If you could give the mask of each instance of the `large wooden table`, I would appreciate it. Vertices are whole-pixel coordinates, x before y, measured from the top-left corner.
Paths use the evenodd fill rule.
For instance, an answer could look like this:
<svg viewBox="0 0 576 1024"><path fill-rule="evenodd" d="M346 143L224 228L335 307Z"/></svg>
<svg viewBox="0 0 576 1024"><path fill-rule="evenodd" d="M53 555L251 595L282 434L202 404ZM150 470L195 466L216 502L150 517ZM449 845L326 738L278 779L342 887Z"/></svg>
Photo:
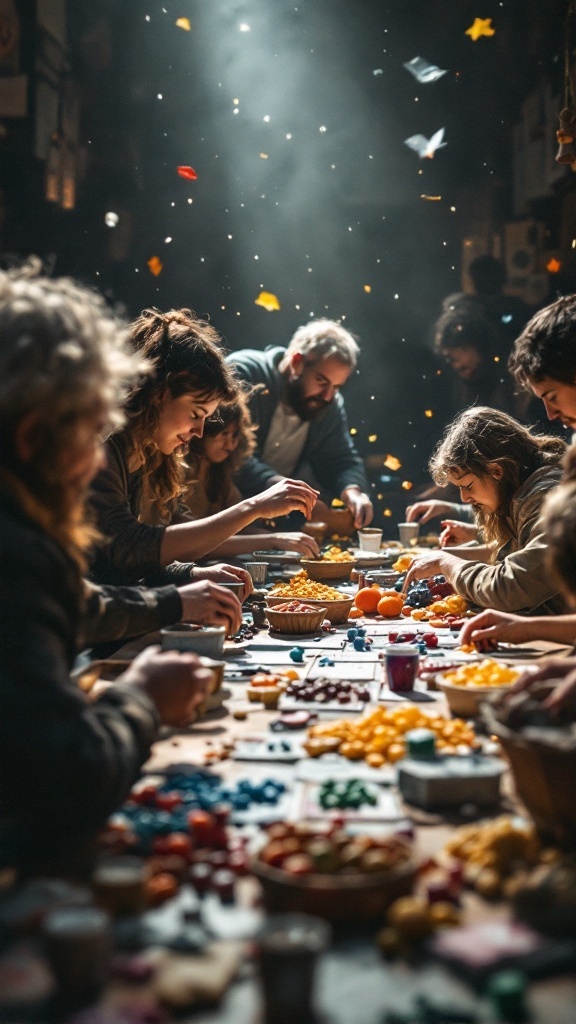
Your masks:
<svg viewBox="0 0 576 1024"><path fill-rule="evenodd" d="M451 973L436 964L411 968L406 962L384 963L369 935L360 933L339 938L321 965L317 1001L331 1024L378 1024L386 1011L408 1011L415 995L423 994L438 1004L455 1003L462 1008L479 1008L477 997ZM175 763L204 764L206 753L223 739L242 739L266 732L270 721L278 713L253 709L246 721L236 721L226 709L243 702L243 683L228 683L224 685L233 691L231 698L218 713L213 713L184 732L163 737L154 746L145 771L158 772ZM532 983L530 990L530 1003L534 1021L543 1024L576 1024L576 977L570 976ZM258 1019L259 996L256 981L251 976L235 982L219 1008L183 1019L200 1024L252 1024ZM442 847L454 829L440 817L408 812L417 822L417 852L423 857L434 856ZM293 766L225 760L213 766L229 782L248 775L255 779L269 775L290 781L294 773ZM467 921L497 920L509 917L509 911L505 905L488 905L472 894L465 894L465 906ZM225 656L238 661L267 664L266 651L253 650L268 636L261 633L243 654L237 651ZM158 639L153 636L128 645L116 656L131 657L149 641ZM509 779L505 786L505 809L515 806ZM423 705L424 709L435 708L447 712L443 697L439 694L435 704ZM555 645L541 644L542 654L560 651ZM122 991L110 990L110 1000L122 999ZM286 666L290 665L287 654L291 644L286 644ZM375 662L375 673L382 670Z"/></svg>

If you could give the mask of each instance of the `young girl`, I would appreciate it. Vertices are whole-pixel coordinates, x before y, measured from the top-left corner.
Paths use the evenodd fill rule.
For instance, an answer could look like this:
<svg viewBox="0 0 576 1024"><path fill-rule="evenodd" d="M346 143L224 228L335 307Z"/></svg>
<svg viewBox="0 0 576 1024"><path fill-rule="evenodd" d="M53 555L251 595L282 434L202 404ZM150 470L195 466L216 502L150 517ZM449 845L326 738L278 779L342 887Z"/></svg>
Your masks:
<svg viewBox="0 0 576 1024"><path fill-rule="evenodd" d="M85 510L88 485L103 461L101 436L107 424L121 422L117 407L122 384L140 371L140 360L128 351L124 330L113 320L102 299L69 281L54 281L32 276L32 268L0 278L0 866L48 875L88 871L93 839L108 817L125 799L150 751L161 724L184 724L204 694L207 680L200 677L195 657L147 651L92 705L70 677L84 614L83 572L93 533Z"/></svg>
<svg viewBox="0 0 576 1024"><path fill-rule="evenodd" d="M255 448L255 428L252 423L246 397L240 391L235 402L227 406L220 406L215 417L206 422L203 436L191 439L186 460L189 470L187 477L191 480L183 497L183 501L193 519L199 519L216 513L241 501L241 494L233 482L233 476ZM222 544L213 554L229 556L261 549L284 550L296 550L309 557L318 557L319 550L315 540L301 531L276 533L262 530L239 534Z"/></svg>
<svg viewBox="0 0 576 1024"><path fill-rule="evenodd" d="M506 413L484 407L472 407L454 421L430 461L431 475L438 485L450 483L459 488L462 502L472 506L476 525L483 538L483 545L448 549L417 557L406 575L405 589L415 580L442 573L460 595L476 606L526 613L557 614L567 609L556 583L545 570L546 538L540 509L547 493L559 483L562 474L561 463L566 444L557 437L535 436Z"/></svg>
<svg viewBox="0 0 576 1024"><path fill-rule="evenodd" d="M107 466L94 481L91 501L105 544L98 547L93 564L93 575L97 582L126 584L143 581L149 585L207 577L218 581L233 580L244 582L246 594L253 588L247 571L228 566L199 570L189 563L213 551L228 538L258 518L275 518L297 508L309 518L318 493L302 481L284 480L259 494L205 519L190 521L180 500L184 491L184 457L191 438L202 436L205 422L220 406L236 399L238 388L231 369L224 360L216 330L186 309L164 313L148 309L132 325L132 341L135 348L148 362L152 370L132 389L125 406L127 421L125 428L111 436L106 443Z"/></svg>

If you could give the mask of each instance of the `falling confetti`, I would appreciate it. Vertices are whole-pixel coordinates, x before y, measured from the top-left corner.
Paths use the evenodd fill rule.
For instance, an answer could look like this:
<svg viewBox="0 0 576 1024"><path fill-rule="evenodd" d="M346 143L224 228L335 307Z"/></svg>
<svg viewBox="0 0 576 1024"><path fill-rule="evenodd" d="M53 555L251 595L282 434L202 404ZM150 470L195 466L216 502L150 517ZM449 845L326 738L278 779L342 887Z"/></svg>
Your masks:
<svg viewBox="0 0 576 1024"><path fill-rule="evenodd" d="M432 409L427 409L424 414L426 418L432 418L434 414Z"/></svg>
<svg viewBox="0 0 576 1024"><path fill-rule="evenodd" d="M340 508L344 507L344 503L341 499L337 498L334 498L331 503L331 507L334 508Z"/></svg>
<svg viewBox="0 0 576 1024"><path fill-rule="evenodd" d="M371 444L372 443L376 442L377 438L377 434L373 434L368 436L368 440Z"/></svg>
<svg viewBox="0 0 576 1024"><path fill-rule="evenodd" d="M357 429L355 428L350 428L350 431L349 431L352 436L355 436L357 433Z"/></svg>
<svg viewBox="0 0 576 1024"><path fill-rule="evenodd" d="M387 518L392 517L393 513L391 509L387 508L383 510L383 516Z"/></svg>
<svg viewBox="0 0 576 1024"><path fill-rule="evenodd" d="M119 216L116 212L110 211L105 214L104 220L107 227L112 228L116 227L119 222Z"/></svg>
<svg viewBox="0 0 576 1024"><path fill-rule="evenodd" d="M555 258L551 258L546 265L546 270L550 273L554 274L558 273L561 269L562 265L560 261Z"/></svg>
<svg viewBox="0 0 576 1024"><path fill-rule="evenodd" d="M259 153L259 157L264 160L268 159L268 154L264 153Z"/></svg>
<svg viewBox="0 0 576 1024"><path fill-rule="evenodd" d="M372 289L371 290L371 286L365 284L363 287L363 291L364 289L365 293L370 294Z"/></svg>
<svg viewBox="0 0 576 1024"><path fill-rule="evenodd" d="M445 128L441 128L429 139L420 134L412 136L404 141L407 146L417 152L420 158L433 158L435 152L448 144L443 141Z"/></svg>
<svg viewBox="0 0 576 1024"><path fill-rule="evenodd" d="M381 75L383 74L383 70L382 68L378 68L373 70L373 75L376 76Z"/></svg>
<svg viewBox="0 0 576 1024"><path fill-rule="evenodd" d="M256 305L260 306L268 311L277 311L281 309L281 305L276 295L262 290L254 301Z"/></svg>
<svg viewBox="0 0 576 1024"><path fill-rule="evenodd" d="M190 166L182 165L177 167L177 172L179 176L187 180L197 180L198 176L195 170Z"/></svg>
<svg viewBox="0 0 576 1024"><path fill-rule="evenodd" d="M191 31L191 24L190 20L186 17L181 17L176 20L175 25L179 28L185 31Z"/></svg>
<svg viewBox="0 0 576 1024"><path fill-rule="evenodd" d="M401 461L392 455L388 453L383 461L383 465L387 468L393 471L396 471L400 469L402 465Z"/></svg>
<svg viewBox="0 0 576 1024"><path fill-rule="evenodd" d="M424 200L431 201L441 201L442 197L443 196L437 195L439 196L434 196L425 194L421 194L420 198Z"/></svg>
<svg viewBox="0 0 576 1024"><path fill-rule="evenodd" d="M154 256L147 260L147 264L149 268L151 273L155 276L159 276L162 271L163 267L163 263L158 256Z"/></svg>
<svg viewBox="0 0 576 1024"><path fill-rule="evenodd" d="M419 83L424 84L435 82L448 72L440 68L424 59L419 57L416 57L402 65L416 78Z"/></svg>
<svg viewBox="0 0 576 1024"><path fill-rule="evenodd" d="M406 481L402 481L401 485L402 489L406 490L407 491L413 488L413 484L411 481L405 480Z"/></svg>
<svg viewBox="0 0 576 1024"><path fill-rule="evenodd" d="M472 26L466 30L465 34L469 35L473 41L477 41L480 37L484 36L489 37L495 35L495 30L492 26L492 18L483 19L476 17Z"/></svg>

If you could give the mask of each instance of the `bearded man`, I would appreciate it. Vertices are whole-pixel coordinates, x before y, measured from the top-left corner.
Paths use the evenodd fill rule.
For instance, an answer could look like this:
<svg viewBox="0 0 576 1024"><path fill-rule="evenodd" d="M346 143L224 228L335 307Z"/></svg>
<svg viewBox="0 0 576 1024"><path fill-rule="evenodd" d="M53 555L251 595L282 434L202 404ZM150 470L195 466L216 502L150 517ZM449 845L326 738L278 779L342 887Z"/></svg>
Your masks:
<svg viewBox="0 0 576 1024"><path fill-rule="evenodd" d="M228 359L234 364L237 374L251 385L250 409L253 421L257 427L257 448L241 469L236 481L243 496L248 497L261 491L281 478L303 479L320 489L324 503L339 497L352 514L355 528L367 526L374 515L363 463L351 440L343 399L339 392L356 367L359 349L354 337L337 322L319 318L296 330L287 348L271 346L264 351L245 349L231 354ZM314 519L321 519L327 508L320 499L314 511Z"/></svg>

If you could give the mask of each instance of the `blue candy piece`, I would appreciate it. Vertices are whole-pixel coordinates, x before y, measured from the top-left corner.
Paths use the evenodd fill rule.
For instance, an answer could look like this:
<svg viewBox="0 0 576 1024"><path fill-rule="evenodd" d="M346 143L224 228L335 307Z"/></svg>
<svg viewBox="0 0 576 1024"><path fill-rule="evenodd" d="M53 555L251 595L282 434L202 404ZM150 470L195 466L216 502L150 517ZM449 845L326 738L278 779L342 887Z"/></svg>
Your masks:
<svg viewBox="0 0 576 1024"><path fill-rule="evenodd" d="M302 663L304 659L303 657L304 653L304 649L301 647L295 647L290 650L289 655L291 660L296 663Z"/></svg>
<svg viewBox="0 0 576 1024"><path fill-rule="evenodd" d="M361 652L365 651L365 642L363 637L357 637L353 642L353 646L356 651Z"/></svg>
<svg viewBox="0 0 576 1024"><path fill-rule="evenodd" d="M359 631L357 628L353 627L354 628L349 628L347 632L347 638L349 641L353 641L357 636Z"/></svg>
<svg viewBox="0 0 576 1024"><path fill-rule="evenodd" d="M428 651L427 645L424 643L419 643L416 645L418 649L421 654L426 654Z"/></svg>
<svg viewBox="0 0 576 1024"><path fill-rule="evenodd" d="M357 632L357 637L365 637L366 635L366 628L362 627L357 627L356 633Z"/></svg>
<svg viewBox="0 0 576 1024"><path fill-rule="evenodd" d="M327 656L324 656L319 659L318 665L322 667L330 666L334 666L334 660Z"/></svg>
<svg viewBox="0 0 576 1024"><path fill-rule="evenodd" d="M243 793L238 793L233 801L233 805L236 810L245 810L249 808L251 802L250 795Z"/></svg>

